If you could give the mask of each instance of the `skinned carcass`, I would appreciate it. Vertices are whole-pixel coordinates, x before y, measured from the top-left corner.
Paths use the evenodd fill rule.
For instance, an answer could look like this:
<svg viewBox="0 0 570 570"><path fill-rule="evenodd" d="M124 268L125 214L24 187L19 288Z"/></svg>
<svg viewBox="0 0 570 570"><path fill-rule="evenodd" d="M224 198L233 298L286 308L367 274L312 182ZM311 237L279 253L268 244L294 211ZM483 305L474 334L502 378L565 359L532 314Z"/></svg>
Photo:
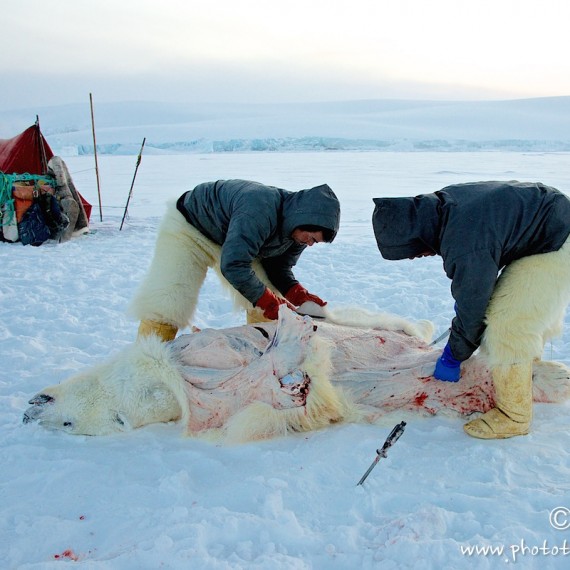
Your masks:
<svg viewBox="0 0 570 570"><path fill-rule="evenodd" d="M444 412L459 415L488 411L494 404L494 391L489 370L482 357L476 356L463 364L461 380L457 383L436 381L431 376L440 350L427 344L433 328L427 321L413 323L388 315L373 315L357 312L329 314L329 323L299 316L283 305L278 321L223 329L208 329L181 336L166 344L154 337L140 339L104 363L55 386L44 389L30 400L31 407L24 413L24 422L37 421L46 428L60 429L72 434L107 435L158 422L180 420L188 434L215 437L228 443L282 436L288 433L318 429L337 422L376 422L392 413L429 415ZM560 402L570 396L570 370L559 363L537 362L535 366L534 399L541 402Z"/></svg>

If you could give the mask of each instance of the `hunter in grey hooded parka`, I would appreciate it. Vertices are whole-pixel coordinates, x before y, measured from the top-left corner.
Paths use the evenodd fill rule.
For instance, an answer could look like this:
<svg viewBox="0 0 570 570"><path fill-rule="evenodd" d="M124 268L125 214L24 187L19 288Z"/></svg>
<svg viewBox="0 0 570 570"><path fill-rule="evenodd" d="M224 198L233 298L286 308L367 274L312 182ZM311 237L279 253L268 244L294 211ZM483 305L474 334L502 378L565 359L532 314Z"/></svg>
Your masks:
<svg viewBox="0 0 570 570"><path fill-rule="evenodd" d="M290 236L295 228L306 225L320 226L331 231L333 239L338 231L340 219L340 203L330 187L325 184L312 188L294 192L245 180L220 180L201 184L178 199L177 207L186 220L212 241L222 246L221 271L224 276L246 299L255 304L264 293L265 286L256 276L251 265L254 258L259 258L272 284L283 294L298 283L292 271L300 255L307 246L298 244Z"/></svg>
<svg viewBox="0 0 570 570"><path fill-rule="evenodd" d="M467 360L480 344L484 328L485 313L496 283L499 272L507 265L520 258L559 250L570 234L570 200L558 190L540 183L502 182L491 181L451 185L435 193L403 198L376 198L372 222L377 243L383 258L391 260L412 258L428 251L434 252L442 257L445 272L452 281L451 291L456 303L456 316L453 320L449 342L454 358L460 361Z"/></svg>

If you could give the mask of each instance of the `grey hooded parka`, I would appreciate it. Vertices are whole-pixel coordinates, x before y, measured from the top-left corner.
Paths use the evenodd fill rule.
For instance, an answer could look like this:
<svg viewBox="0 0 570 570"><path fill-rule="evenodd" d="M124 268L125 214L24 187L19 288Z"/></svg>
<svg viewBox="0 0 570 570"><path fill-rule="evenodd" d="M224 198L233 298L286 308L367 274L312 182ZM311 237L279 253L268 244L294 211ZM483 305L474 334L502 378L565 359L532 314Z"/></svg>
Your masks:
<svg viewBox="0 0 570 570"><path fill-rule="evenodd" d="M331 230L334 237L338 231L340 219L340 203L330 187L325 184L309 189L294 192L245 180L219 180L202 184L178 198L177 207L186 220L212 241L222 246L221 261L221 272L234 288L255 305L264 292L265 286L256 276L252 268L252 261L258 257L272 284L284 295L297 282L292 269L306 245L298 244L290 237L294 229L303 225L316 225Z"/></svg>
<svg viewBox="0 0 570 570"><path fill-rule="evenodd" d="M449 344L455 358L463 362L479 347L484 328L485 312L495 286L499 272L511 262L527 256L559 250L570 234L570 200L558 190L540 183L500 182L491 181L452 185L434 193L405 198L376 198L372 222L377 243L383 258L392 260L412 258L426 251L432 251L442 256L445 273L452 280L451 291L456 303L456 316L452 322Z"/></svg>

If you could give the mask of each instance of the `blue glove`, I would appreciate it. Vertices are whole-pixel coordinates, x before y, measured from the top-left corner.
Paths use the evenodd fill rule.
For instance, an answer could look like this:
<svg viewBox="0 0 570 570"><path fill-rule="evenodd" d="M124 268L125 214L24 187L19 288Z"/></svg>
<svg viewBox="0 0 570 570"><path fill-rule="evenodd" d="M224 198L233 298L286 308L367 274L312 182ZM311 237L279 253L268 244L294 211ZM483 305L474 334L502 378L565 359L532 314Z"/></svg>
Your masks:
<svg viewBox="0 0 570 570"><path fill-rule="evenodd" d="M434 373L434 378L443 381L454 382L458 382L460 378L460 361L455 359L449 346L447 343L442 354L437 361Z"/></svg>

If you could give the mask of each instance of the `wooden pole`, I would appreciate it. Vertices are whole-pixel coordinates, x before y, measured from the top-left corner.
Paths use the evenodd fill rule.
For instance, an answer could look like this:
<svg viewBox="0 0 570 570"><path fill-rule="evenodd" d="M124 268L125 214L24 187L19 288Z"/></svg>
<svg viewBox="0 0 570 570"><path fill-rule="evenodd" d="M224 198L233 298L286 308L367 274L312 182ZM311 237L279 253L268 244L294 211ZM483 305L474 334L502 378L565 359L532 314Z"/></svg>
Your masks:
<svg viewBox="0 0 570 570"><path fill-rule="evenodd" d="M103 222L102 210L101 195L100 188L99 171L98 167L97 150L94 119L93 104L92 94L89 93L91 113L92 129L94 148L94 155L95 163L96 177L98 196L100 217L100 221Z"/></svg>
<svg viewBox="0 0 570 570"><path fill-rule="evenodd" d="M48 163L45 150L43 138L41 131L39 120L39 116L36 114L36 120L35 125L37 130L36 135L37 133L39 148L41 165L42 167L42 171L40 174L44 175L48 173Z"/></svg>
<svg viewBox="0 0 570 570"><path fill-rule="evenodd" d="M144 137L142 143L141 148L139 152L133 177L125 208L122 220L120 226L120 230L121 232L126 217L129 204L133 191L133 189L138 169L140 164L145 143L147 137Z"/></svg>

